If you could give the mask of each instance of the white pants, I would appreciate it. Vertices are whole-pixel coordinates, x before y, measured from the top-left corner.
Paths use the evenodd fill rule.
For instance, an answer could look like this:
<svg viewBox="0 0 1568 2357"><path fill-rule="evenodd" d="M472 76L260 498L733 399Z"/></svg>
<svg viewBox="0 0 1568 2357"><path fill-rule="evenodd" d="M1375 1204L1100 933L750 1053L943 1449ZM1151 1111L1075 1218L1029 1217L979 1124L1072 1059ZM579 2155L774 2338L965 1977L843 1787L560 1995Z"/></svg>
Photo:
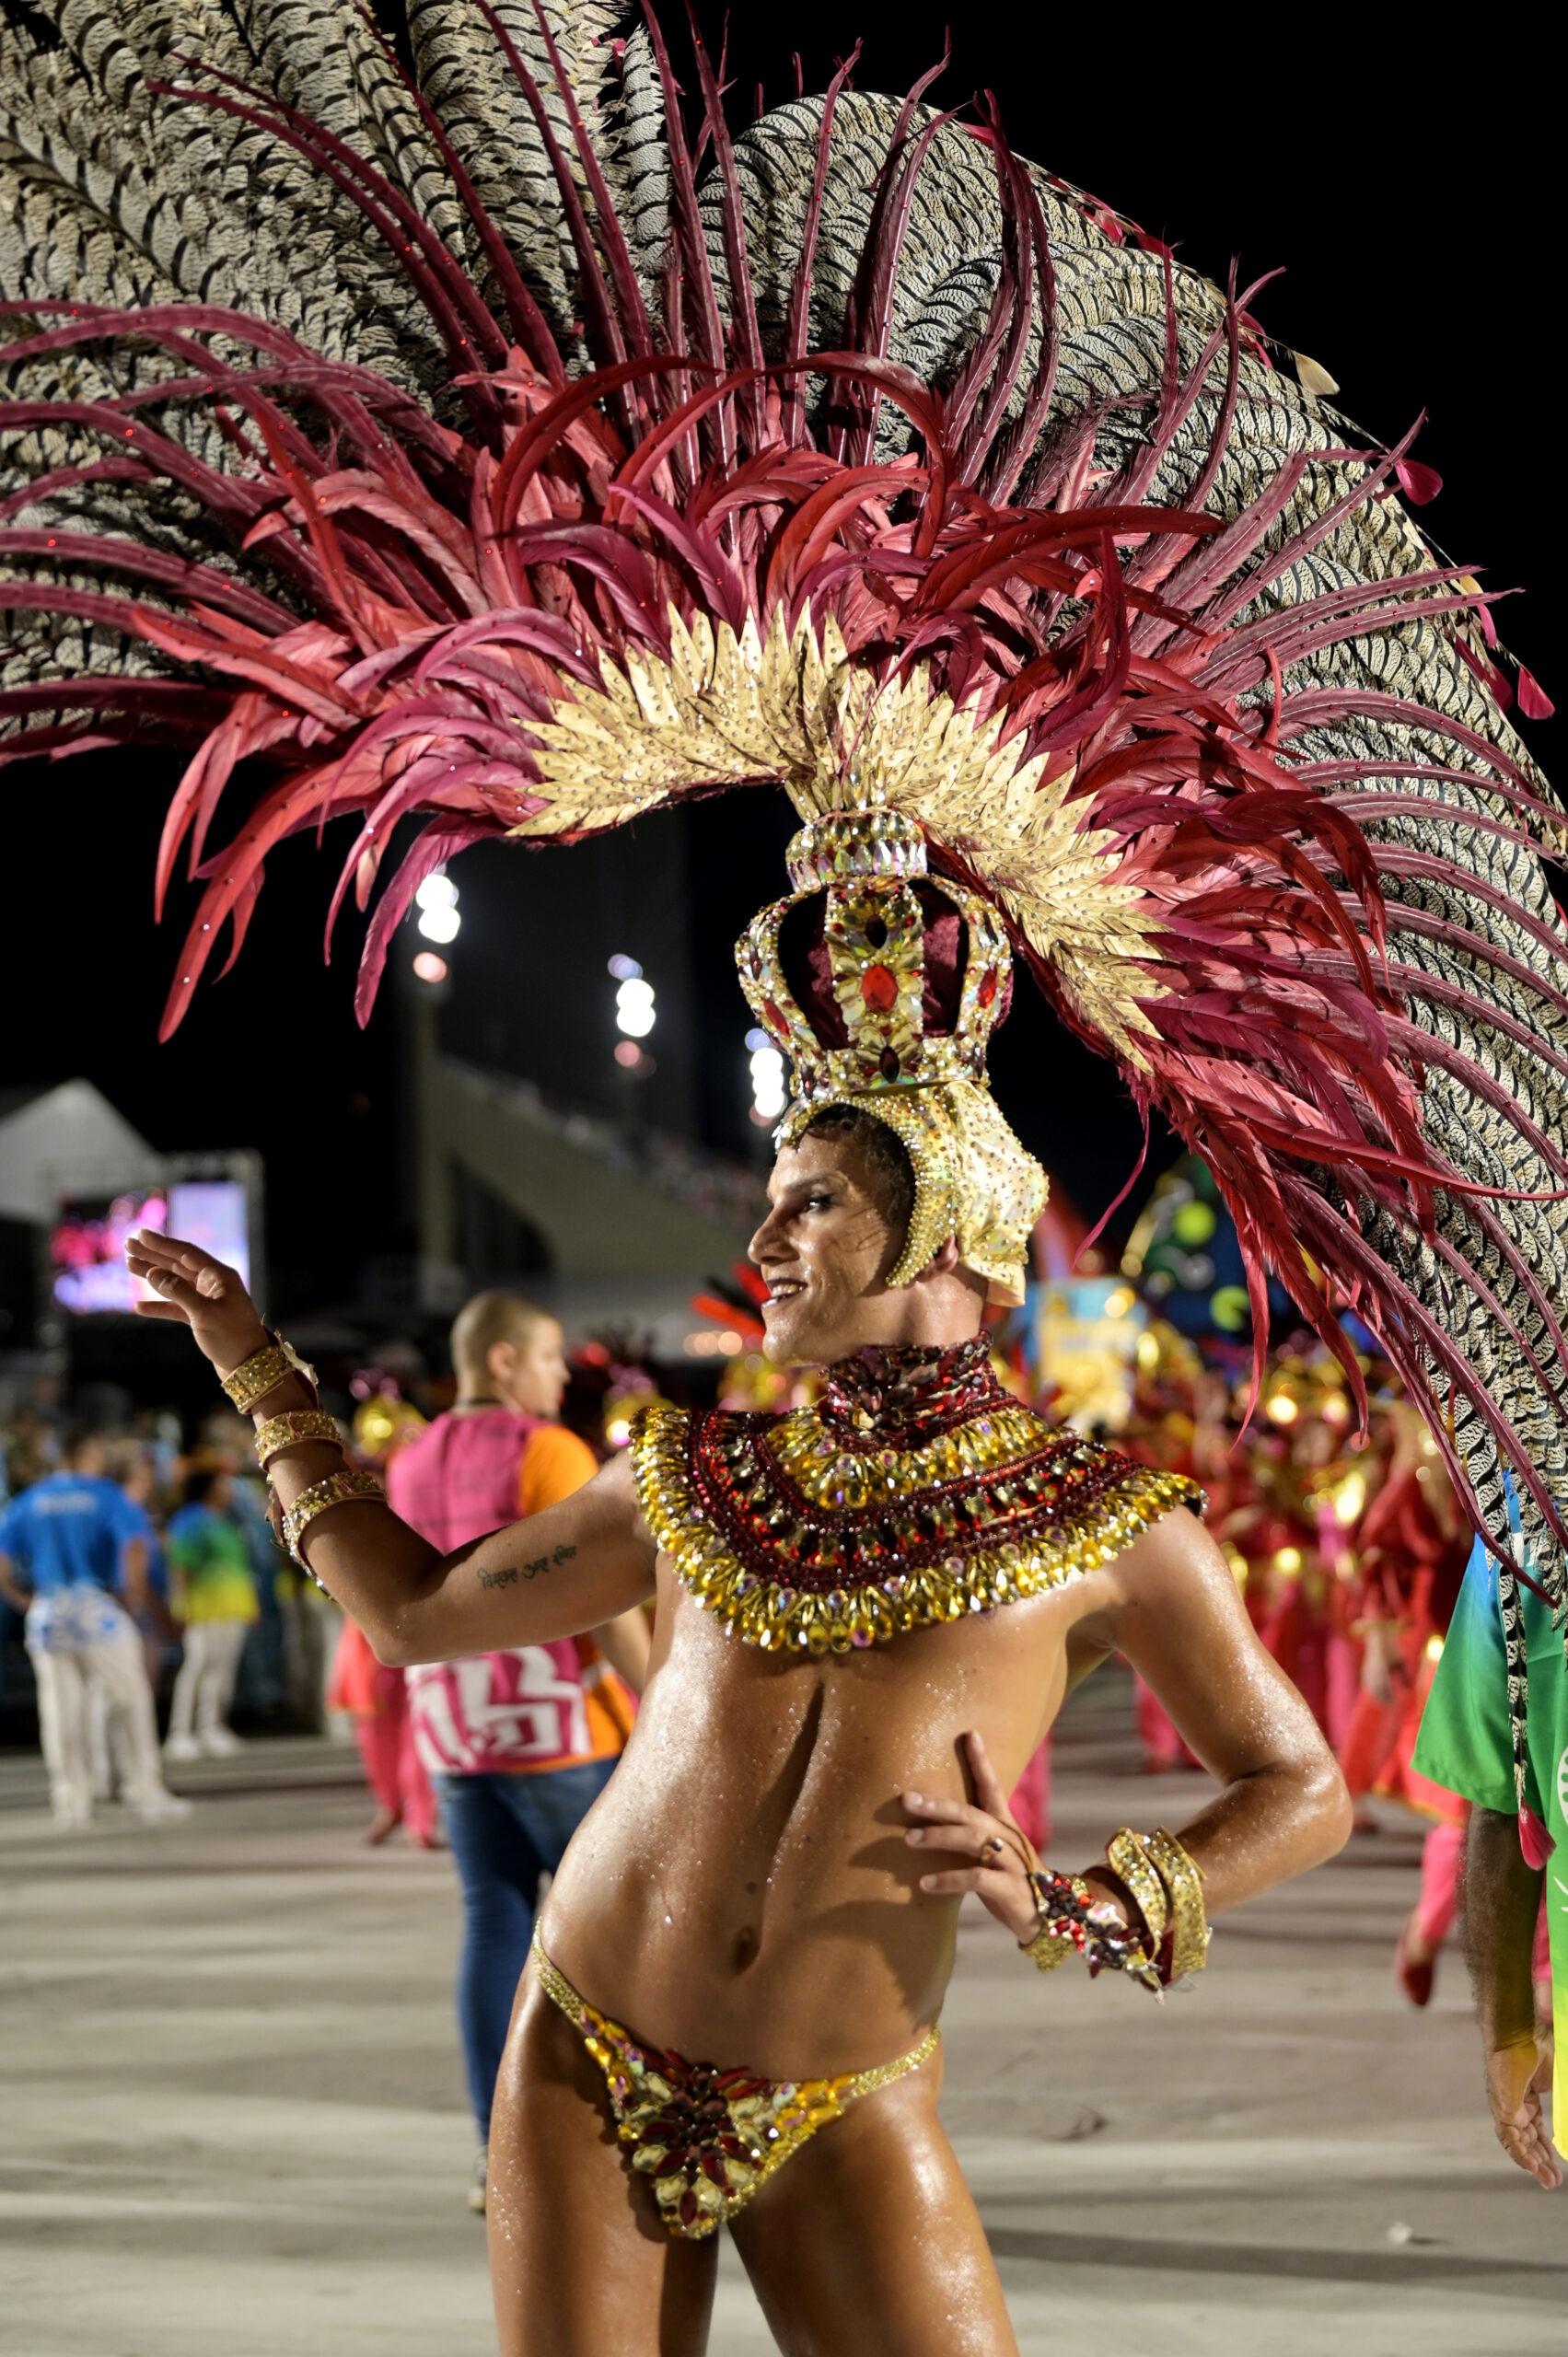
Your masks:
<svg viewBox="0 0 1568 2357"><path fill-rule="evenodd" d="M93 1778L88 1723L89 1691L102 1694L109 1744L120 1771L124 1799L134 1808L156 1807L167 1798L162 1778L153 1701L140 1633L127 1616L122 1628L100 1642L31 1651L43 1751L54 1814L71 1822L86 1822L91 1814Z"/></svg>
<svg viewBox="0 0 1568 2357"><path fill-rule="evenodd" d="M226 1726L250 1622L238 1620L192 1621L182 1632L183 1657L172 1694L168 1736L187 1737Z"/></svg>
<svg viewBox="0 0 1568 2357"><path fill-rule="evenodd" d="M89 1683L87 1701L88 1741L94 1801L108 1801L125 1789L127 1780L123 1741L118 1726L111 1727L109 1699L102 1686ZM162 1639L141 1628L141 1637L148 1680L156 1701L164 1649Z"/></svg>

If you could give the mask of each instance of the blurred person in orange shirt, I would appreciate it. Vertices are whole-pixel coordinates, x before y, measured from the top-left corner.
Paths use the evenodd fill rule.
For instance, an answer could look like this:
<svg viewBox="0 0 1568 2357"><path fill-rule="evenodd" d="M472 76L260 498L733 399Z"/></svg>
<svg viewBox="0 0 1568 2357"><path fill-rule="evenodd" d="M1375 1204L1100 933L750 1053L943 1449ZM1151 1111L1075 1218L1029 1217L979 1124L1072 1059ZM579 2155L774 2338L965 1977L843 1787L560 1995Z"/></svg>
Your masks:
<svg viewBox="0 0 1568 2357"><path fill-rule="evenodd" d="M526 1965L541 1877L553 1873L576 1827L610 1778L625 1743L647 1668L650 1643L647 1618L637 1608L587 1635L414 1667L406 1672L414 1741L440 1800L447 1837L462 1883L466 1923L458 1980L458 2012L480 2145L470 2203L482 2212L491 2105L517 1985ZM398 1449L388 1469L388 1497L395 1512L444 1552L558 1503L588 1481L598 1469L591 1449L556 1421L569 1376L561 1328L554 1318L511 1294L482 1293L459 1314L450 1341L459 1394L453 1407ZM528 1579L549 1572L549 1562L525 1568Z"/></svg>

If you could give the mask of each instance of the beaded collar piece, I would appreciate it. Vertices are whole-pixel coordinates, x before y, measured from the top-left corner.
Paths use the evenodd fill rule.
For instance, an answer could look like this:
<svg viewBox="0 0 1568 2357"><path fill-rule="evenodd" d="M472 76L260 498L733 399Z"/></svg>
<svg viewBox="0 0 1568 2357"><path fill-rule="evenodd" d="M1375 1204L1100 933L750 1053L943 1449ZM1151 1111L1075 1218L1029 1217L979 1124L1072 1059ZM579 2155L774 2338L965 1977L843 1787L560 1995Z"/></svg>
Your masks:
<svg viewBox="0 0 1568 2357"><path fill-rule="evenodd" d="M1029 1598L1110 1561L1174 1504L1202 1506L1203 1492L1186 1477L1143 1468L1018 1404L994 1376L983 1337L950 1350L869 1352L830 1369L819 1404L784 1415L678 1410L661 1402L644 1411L634 1425L631 1454L644 1516L688 1591L732 1632L764 1649L849 1652L915 1628Z"/></svg>

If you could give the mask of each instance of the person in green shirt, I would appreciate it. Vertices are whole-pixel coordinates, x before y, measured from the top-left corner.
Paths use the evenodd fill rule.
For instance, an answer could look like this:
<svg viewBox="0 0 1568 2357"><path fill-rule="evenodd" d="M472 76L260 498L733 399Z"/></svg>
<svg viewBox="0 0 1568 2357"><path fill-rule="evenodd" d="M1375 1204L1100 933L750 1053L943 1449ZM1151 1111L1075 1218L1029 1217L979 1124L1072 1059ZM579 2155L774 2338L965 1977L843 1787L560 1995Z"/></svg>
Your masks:
<svg viewBox="0 0 1568 2357"><path fill-rule="evenodd" d="M172 1760L227 1755L240 1747L227 1723L241 1653L259 1608L247 1536L228 1509L230 1477L224 1469L193 1470L184 1480L182 1507L170 1518L166 1537L174 1610L182 1622L183 1658L172 1698L165 1757Z"/></svg>
<svg viewBox="0 0 1568 2357"><path fill-rule="evenodd" d="M1568 2154L1568 2091L1562 2060L1568 2033L1568 1657L1544 1600L1520 1584L1528 1673L1528 1807L1542 1823L1552 1847L1543 1867L1530 1864L1524 1850L1509 1730L1506 1668L1496 1559L1477 1540L1418 1736L1413 1762L1420 1773L1472 1802L1465 1875L1466 1938L1485 2058L1488 2097L1498 2139L1512 2160L1548 2190L1562 2183L1562 2154ZM1544 2036L1536 2010L1530 1957L1544 1895L1550 1941L1552 2030ZM1551 2086L1553 2122L1549 2132L1541 2100ZM1539 1828L1528 1828L1531 1849L1539 1853Z"/></svg>

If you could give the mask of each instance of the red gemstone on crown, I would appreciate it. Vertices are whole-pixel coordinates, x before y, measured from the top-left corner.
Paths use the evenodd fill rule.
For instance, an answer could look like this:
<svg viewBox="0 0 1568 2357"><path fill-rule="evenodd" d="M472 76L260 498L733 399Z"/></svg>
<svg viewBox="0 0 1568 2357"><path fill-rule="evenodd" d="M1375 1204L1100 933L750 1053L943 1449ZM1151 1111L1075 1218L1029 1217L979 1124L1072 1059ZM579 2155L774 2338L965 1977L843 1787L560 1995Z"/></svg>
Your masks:
<svg viewBox="0 0 1568 2357"><path fill-rule="evenodd" d="M889 1047L882 1051L878 1060L878 1069L883 1079L890 1083L898 1079L901 1068L900 1056Z"/></svg>
<svg viewBox="0 0 1568 2357"><path fill-rule="evenodd" d="M995 999L999 983L997 970L993 966L989 968L981 981L977 993L977 1004L981 1010L988 1009Z"/></svg>
<svg viewBox="0 0 1568 2357"><path fill-rule="evenodd" d="M772 997L764 1001L762 1011L764 1023L777 1037L784 1038L787 1036L787 1025L782 1013Z"/></svg>
<svg viewBox="0 0 1568 2357"><path fill-rule="evenodd" d="M866 969L861 981L861 994L867 1008L879 1015L890 1014L897 1004L899 986L897 977L889 967L882 963L876 963Z"/></svg>

